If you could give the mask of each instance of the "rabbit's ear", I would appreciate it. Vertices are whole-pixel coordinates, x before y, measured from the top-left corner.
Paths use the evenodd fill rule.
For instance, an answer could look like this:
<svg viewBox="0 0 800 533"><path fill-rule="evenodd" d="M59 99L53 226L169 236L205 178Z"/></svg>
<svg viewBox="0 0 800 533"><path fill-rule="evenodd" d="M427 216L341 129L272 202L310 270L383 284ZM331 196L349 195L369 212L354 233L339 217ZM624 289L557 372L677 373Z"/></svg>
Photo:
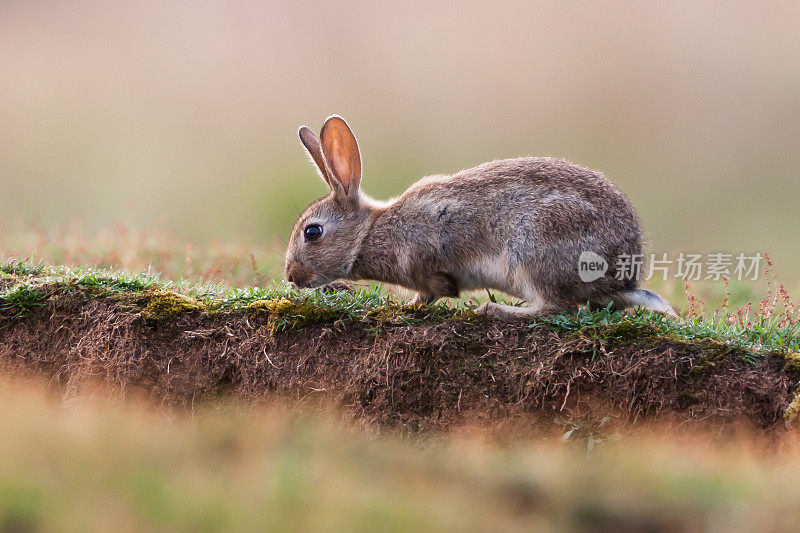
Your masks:
<svg viewBox="0 0 800 533"><path fill-rule="evenodd" d="M325 120L321 133L321 143L322 149L332 181L338 183L341 187L345 196L356 200L360 192L361 171L362 167L360 154L356 138L347 124L341 117L334 115Z"/></svg>
<svg viewBox="0 0 800 533"><path fill-rule="evenodd" d="M312 131L307 126L301 126L298 132L302 143L308 152L316 166L319 175L332 191L336 191L336 185L332 182L327 169L324 156L323 157L320 141Z"/></svg>

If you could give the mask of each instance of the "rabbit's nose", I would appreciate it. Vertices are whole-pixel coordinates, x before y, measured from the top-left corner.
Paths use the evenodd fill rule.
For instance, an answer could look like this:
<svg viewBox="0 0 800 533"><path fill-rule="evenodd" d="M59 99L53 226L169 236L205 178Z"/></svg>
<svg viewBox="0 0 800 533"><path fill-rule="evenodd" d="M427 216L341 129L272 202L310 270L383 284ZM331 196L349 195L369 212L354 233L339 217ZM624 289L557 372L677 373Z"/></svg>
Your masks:
<svg viewBox="0 0 800 533"><path fill-rule="evenodd" d="M296 263L293 261L291 261L287 263L285 270L285 277L289 283L294 283L295 281L294 277L295 278L293 270Z"/></svg>
<svg viewBox="0 0 800 533"><path fill-rule="evenodd" d="M285 272L285 276L288 281L301 288L307 284L311 276L307 269L297 262L293 261L288 263Z"/></svg>

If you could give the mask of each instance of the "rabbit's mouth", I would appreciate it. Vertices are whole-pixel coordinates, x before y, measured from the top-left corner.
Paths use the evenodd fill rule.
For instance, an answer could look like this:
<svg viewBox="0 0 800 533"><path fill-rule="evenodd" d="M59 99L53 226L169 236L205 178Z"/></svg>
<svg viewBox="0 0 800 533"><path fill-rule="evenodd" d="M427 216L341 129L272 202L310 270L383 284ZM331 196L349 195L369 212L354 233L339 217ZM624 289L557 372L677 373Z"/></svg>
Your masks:
<svg viewBox="0 0 800 533"><path fill-rule="evenodd" d="M313 273L311 270L305 267L299 261L291 261L287 263L285 271L285 279L299 288L305 288L313 286L315 281Z"/></svg>
<svg viewBox="0 0 800 533"><path fill-rule="evenodd" d="M315 288L323 286L336 280L331 278L315 275L313 271L298 261L292 261L287 264L285 271L285 279L300 289L309 288Z"/></svg>

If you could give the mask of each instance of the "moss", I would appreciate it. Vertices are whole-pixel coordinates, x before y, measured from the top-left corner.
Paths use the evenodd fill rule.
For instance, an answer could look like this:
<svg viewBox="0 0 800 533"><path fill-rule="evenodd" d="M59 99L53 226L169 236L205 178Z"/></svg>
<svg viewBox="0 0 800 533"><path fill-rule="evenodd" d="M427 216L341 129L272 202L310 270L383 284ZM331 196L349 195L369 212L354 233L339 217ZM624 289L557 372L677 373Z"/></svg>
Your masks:
<svg viewBox="0 0 800 533"><path fill-rule="evenodd" d="M633 343L653 342L662 340L664 338L659 335L656 329L648 326L645 326L628 321L625 321L607 326L605 333L607 337L621 341Z"/></svg>
<svg viewBox="0 0 800 533"><path fill-rule="evenodd" d="M643 346L650 347L659 342L664 340L663 336L659 335L655 328L634 323L630 321L623 321L623 322L612 324L593 324L588 326L584 326L568 336L568 340L590 339L597 340L609 345L609 347L620 344Z"/></svg>
<svg viewBox="0 0 800 533"><path fill-rule="evenodd" d="M800 374L800 353L787 353L783 355L785 362L785 370L790 373L795 374L795 375Z"/></svg>
<svg viewBox="0 0 800 533"><path fill-rule="evenodd" d="M318 323L330 321L339 318L342 314L332 309L321 307L307 303L294 301L287 298L278 298L266 300L257 300L248 305L249 310L259 313L268 313L270 317L269 323L271 334L293 327L302 327Z"/></svg>
<svg viewBox="0 0 800 533"><path fill-rule="evenodd" d="M392 302L388 302L384 305L371 308L365 314L365 318L375 321L380 325L399 321L410 322L416 322L431 317L429 307L425 305L413 304L407 304Z"/></svg>
<svg viewBox="0 0 800 533"><path fill-rule="evenodd" d="M800 413L800 389L799 387L795 395L785 411L783 417L787 428L791 428Z"/></svg>
<svg viewBox="0 0 800 533"><path fill-rule="evenodd" d="M205 311L207 311L210 315L214 315L223 311L224 311L224 307L222 303L218 301L211 300L204 302L205 307Z"/></svg>
<svg viewBox="0 0 800 533"><path fill-rule="evenodd" d="M695 368L708 367L716 367L721 365L728 357L737 353L735 348L715 339L707 338L700 339L680 341L684 344L702 352L700 359L700 365Z"/></svg>
<svg viewBox="0 0 800 533"><path fill-rule="evenodd" d="M682 339L674 335L665 335L659 332L657 328L627 321L614 324L593 324L582 328L569 335L568 340L590 339L599 341L611 349L617 346L634 346L645 349L654 347L658 344L666 342L671 344L685 347L687 351L699 354L698 362L691 371L695 373L701 373L709 367L719 367L731 356L740 354L741 350L716 339L709 338L689 339ZM800 355L795 364L800 372Z"/></svg>
<svg viewBox="0 0 800 533"><path fill-rule="evenodd" d="M147 303L145 307L141 312L142 317L148 320L160 320L174 318L184 313L198 311L204 308L203 304L197 300L188 296L169 291L157 290L146 295Z"/></svg>

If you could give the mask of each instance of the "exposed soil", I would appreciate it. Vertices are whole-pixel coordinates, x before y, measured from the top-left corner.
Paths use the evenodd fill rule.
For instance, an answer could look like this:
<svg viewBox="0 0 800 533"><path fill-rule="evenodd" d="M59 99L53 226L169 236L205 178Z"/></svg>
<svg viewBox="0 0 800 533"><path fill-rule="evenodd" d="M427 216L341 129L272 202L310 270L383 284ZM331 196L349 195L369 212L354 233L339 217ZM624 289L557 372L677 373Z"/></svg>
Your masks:
<svg viewBox="0 0 800 533"><path fill-rule="evenodd" d="M144 393L154 402L182 408L223 395L234 395L243 402L285 400L295 403L334 403L363 425L397 427L405 431L447 429L473 423L519 431L535 425L553 424L556 418L611 415L619 426L661 420L682 423L724 424L743 420L764 430L784 427L784 414L793 397L798 377L779 355L766 355L757 366L744 361L741 353L713 341L691 342L645 336L608 335L602 338L495 320L434 319L411 325L326 321L275 333L270 312L249 310L226 313L189 310L177 316L158 320L149 319L135 301L76 292L50 295L44 305L23 318L0 314L0 361L8 371L41 374L58 383L68 397L85 387L101 384L121 394Z"/></svg>

